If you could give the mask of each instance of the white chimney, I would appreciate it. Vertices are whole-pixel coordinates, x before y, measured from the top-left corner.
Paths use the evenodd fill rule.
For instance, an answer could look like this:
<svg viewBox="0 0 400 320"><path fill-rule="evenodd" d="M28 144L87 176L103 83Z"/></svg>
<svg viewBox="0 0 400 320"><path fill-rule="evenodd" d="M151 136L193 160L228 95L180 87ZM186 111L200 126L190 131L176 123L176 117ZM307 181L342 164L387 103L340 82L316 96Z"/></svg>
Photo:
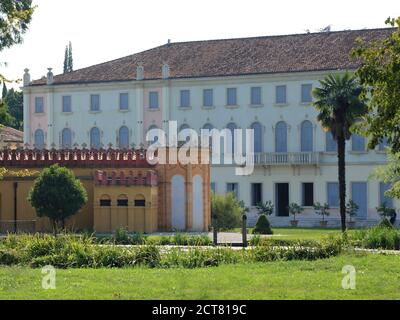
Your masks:
<svg viewBox="0 0 400 320"><path fill-rule="evenodd" d="M142 66L141 64L137 66L136 73L136 80L138 80L139 81L144 79L144 69L143 64Z"/></svg>
<svg viewBox="0 0 400 320"><path fill-rule="evenodd" d="M47 79L47 85L52 85L54 82L54 76L52 72L52 68L48 68Z"/></svg>
<svg viewBox="0 0 400 320"><path fill-rule="evenodd" d="M164 79L168 79L170 76L170 69L168 64L166 63L164 63L162 67L162 78Z"/></svg>
<svg viewBox="0 0 400 320"><path fill-rule="evenodd" d="M29 86L31 81L30 74L29 75L29 70L30 69L26 68L24 69L23 82L24 87L27 86Z"/></svg>

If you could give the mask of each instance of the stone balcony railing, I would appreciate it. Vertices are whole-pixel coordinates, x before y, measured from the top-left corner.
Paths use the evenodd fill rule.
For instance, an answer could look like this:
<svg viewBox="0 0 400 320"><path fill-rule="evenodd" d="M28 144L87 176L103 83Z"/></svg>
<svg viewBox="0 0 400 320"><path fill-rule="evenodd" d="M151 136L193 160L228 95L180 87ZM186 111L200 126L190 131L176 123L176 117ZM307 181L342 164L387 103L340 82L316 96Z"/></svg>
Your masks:
<svg viewBox="0 0 400 320"><path fill-rule="evenodd" d="M320 152L289 152L287 153L258 153L254 154L254 165L265 166L274 166L296 165L318 165L320 161Z"/></svg>

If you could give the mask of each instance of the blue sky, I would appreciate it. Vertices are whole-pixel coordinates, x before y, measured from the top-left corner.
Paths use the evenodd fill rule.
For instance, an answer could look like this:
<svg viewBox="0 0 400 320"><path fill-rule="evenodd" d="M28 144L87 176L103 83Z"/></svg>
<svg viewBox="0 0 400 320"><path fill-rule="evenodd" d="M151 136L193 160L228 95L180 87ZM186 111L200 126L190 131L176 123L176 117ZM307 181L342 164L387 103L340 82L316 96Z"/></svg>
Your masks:
<svg viewBox="0 0 400 320"><path fill-rule="evenodd" d="M400 0L363 1L347 0L305 0L301 1L233 0L148 0L144 1L126 0L33 0L38 7L34 15L30 30L26 33L24 43L2 52L0 56L0 62L7 62L7 67L0 68L0 72L13 79L21 78L25 67L30 68L32 77L36 79L46 74L47 68L51 66L56 74L62 72L63 58L65 45L71 40L73 46L74 64L75 69L107 61L164 44L170 38L173 42L180 41L255 36L295 33L304 33L307 29L313 32L330 25L333 30L373 28L385 27L384 21L389 16L400 16Z"/></svg>

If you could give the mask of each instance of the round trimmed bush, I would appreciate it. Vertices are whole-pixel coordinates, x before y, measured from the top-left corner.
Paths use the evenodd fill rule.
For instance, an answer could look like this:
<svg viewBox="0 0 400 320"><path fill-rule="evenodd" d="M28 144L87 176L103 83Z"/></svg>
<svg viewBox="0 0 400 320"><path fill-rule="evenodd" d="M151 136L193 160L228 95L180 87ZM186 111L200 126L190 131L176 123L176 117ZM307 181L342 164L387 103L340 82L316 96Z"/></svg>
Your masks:
<svg viewBox="0 0 400 320"><path fill-rule="evenodd" d="M255 234L272 235L273 233L269 220L268 220L266 215L262 214L264 215L260 215L253 231L254 235Z"/></svg>

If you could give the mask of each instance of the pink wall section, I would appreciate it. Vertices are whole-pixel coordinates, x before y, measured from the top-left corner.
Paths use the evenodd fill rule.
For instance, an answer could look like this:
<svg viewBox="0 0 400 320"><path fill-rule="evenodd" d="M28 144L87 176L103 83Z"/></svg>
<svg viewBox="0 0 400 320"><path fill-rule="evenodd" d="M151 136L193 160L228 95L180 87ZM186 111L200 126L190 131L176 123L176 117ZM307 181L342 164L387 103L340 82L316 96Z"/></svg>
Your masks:
<svg viewBox="0 0 400 320"><path fill-rule="evenodd" d="M30 97L30 139L31 143L34 143L34 132L39 128L43 130L44 132L45 138L45 142L46 144L48 122L47 117L48 106L47 103L47 95L45 94L32 94ZM36 114L35 111L35 98L37 97L43 97L44 105L44 113L40 114Z"/></svg>
<svg viewBox="0 0 400 320"><path fill-rule="evenodd" d="M154 88L150 89L145 89L144 92L144 114L143 121L144 119L143 128L143 136L145 137L149 127L154 124L155 125L159 128L162 128L162 118L163 102L162 89L160 88ZM158 92L159 102L159 109L155 110L149 110L149 92L153 92L151 91L156 91Z"/></svg>

